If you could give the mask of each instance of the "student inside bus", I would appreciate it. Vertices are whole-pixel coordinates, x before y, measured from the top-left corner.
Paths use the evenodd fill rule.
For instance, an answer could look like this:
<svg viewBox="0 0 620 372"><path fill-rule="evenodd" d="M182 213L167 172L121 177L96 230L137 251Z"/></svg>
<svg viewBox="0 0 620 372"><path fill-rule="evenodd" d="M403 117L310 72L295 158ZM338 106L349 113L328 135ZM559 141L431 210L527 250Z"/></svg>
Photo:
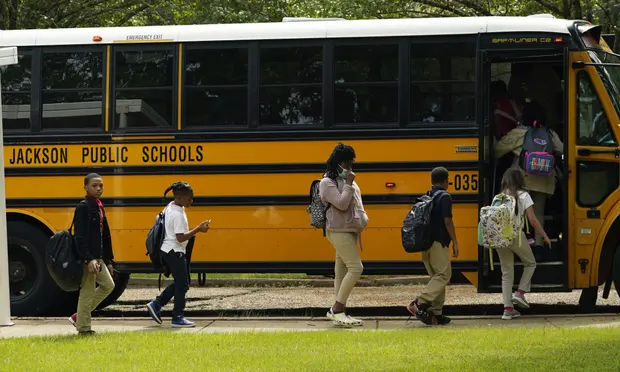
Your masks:
<svg viewBox="0 0 620 372"><path fill-rule="evenodd" d="M517 127L513 129L500 139L495 146L495 156L498 159L511 152L515 155L512 167L519 167L518 163L524 142L525 136L529 128L536 124L545 127L547 126L545 109L536 101L526 102L524 107L522 123ZM534 210L536 217L544 229L544 216L546 200L555 193L556 177L556 171L553 169L553 176L547 176L527 174L522 170L520 171L524 174L526 190L530 193L534 203ZM551 138L553 150L556 154L563 154L563 144L556 132L552 129L547 127ZM541 251L544 242L542 237L537 231L535 235L534 251Z"/></svg>

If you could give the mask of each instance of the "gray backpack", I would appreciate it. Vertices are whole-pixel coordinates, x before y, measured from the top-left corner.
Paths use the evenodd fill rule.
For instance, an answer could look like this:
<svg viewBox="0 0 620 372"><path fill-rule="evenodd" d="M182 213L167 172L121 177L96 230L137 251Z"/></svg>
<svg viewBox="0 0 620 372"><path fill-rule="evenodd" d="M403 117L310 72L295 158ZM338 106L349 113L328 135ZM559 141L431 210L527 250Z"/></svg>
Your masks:
<svg viewBox="0 0 620 372"><path fill-rule="evenodd" d="M321 179L312 181L310 188L310 203L308 207L307 206L307 211L310 216L311 222L311 226L322 229L324 237L326 234L326 213L331 205L325 206L321 200L319 192L319 187Z"/></svg>

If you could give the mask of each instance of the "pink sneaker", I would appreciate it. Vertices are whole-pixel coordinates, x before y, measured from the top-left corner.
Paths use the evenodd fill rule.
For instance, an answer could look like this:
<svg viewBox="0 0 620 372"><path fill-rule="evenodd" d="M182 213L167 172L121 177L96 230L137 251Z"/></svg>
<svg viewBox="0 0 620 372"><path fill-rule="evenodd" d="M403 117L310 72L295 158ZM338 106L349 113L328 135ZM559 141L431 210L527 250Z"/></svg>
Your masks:
<svg viewBox="0 0 620 372"><path fill-rule="evenodd" d="M73 326L77 328L76 321L77 323L77 313L74 313L73 315L68 318L68 320Z"/></svg>

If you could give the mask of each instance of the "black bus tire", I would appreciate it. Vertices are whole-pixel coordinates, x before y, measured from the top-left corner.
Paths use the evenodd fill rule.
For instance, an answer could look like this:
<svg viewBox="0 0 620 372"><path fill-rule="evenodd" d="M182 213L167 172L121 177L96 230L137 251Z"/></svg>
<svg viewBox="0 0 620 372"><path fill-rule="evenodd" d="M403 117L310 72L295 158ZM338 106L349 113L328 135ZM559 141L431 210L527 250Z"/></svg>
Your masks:
<svg viewBox="0 0 620 372"><path fill-rule="evenodd" d="M611 273L614 286L619 297L620 295L620 247L618 247L614 255L613 262L612 271Z"/></svg>
<svg viewBox="0 0 620 372"><path fill-rule="evenodd" d="M45 262L45 247L50 237L41 230L32 225L22 221L7 221L9 265L9 277L11 309L11 314L17 316L37 316L46 315L60 297L63 292L56 284L49 274Z"/></svg>
<svg viewBox="0 0 620 372"><path fill-rule="evenodd" d="M596 286L583 289L582 290L579 300L579 305L581 310L585 312L591 312L595 309L597 300L599 287Z"/></svg>
<svg viewBox="0 0 620 372"><path fill-rule="evenodd" d="M113 277L115 285L114 289L107 298L103 300L97 308L99 310L111 305L117 301L121 296L125 290L128 284L130 278L130 274L124 273L114 273Z"/></svg>
<svg viewBox="0 0 620 372"><path fill-rule="evenodd" d="M50 315L59 316L69 316L77 312L77 305L79 296L79 292L72 292L70 293L64 292L60 294L62 300L57 302L54 307L50 311ZM118 300L123 293L127 286L129 281L130 275L125 273L115 273L113 277L115 283L115 287L111 294L95 309L98 310L102 309L112 304Z"/></svg>

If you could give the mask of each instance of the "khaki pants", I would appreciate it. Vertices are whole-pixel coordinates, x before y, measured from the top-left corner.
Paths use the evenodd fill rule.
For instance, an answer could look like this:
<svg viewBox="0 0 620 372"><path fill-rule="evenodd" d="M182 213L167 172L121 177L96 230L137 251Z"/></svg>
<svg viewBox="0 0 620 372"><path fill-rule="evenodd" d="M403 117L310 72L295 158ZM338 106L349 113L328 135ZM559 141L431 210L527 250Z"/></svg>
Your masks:
<svg viewBox="0 0 620 372"><path fill-rule="evenodd" d="M514 281L514 255L516 254L520 259L523 265L523 272L518 289L529 292L531 287L531 282L536 266L536 262L531 248L528 243L525 233L521 231L521 245L517 237L511 247L507 249L499 249L497 250L501 265L502 277L502 291L505 307L513 307L512 298L512 293Z"/></svg>
<svg viewBox="0 0 620 372"><path fill-rule="evenodd" d="M84 273L81 283L77 311L76 327L79 332L89 331L91 328L91 312L111 293L114 288L115 284L105 264L102 260L97 260L101 266L101 270L95 274L88 271L87 265L84 265ZM96 283L100 285L96 289Z"/></svg>
<svg viewBox="0 0 620 372"><path fill-rule="evenodd" d="M358 234L346 232L335 232L327 231L326 234L328 239L334 247L336 251L335 270L335 278L334 282L336 301L344 305L346 305L349 296L363 272L363 266L357 248L357 242Z"/></svg>
<svg viewBox="0 0 620 372"><path fill-rule="evenodd" d="M544 193L532 191L530 194L534 203L534 207L533 205L535 215L538 220L543 228L545 224L544 215L545 207L547 199L549 195ZM544 244L544 240L542 236L537 232L535 232L535 241L536 245L543 246Z"/></svg>
<svg viewBox="0 0 620 372"><path fill-rule="evenodd" d="M438 242L434 242L429 250L422 252L422 258L426 269L430 277L430 279L423 292L419 297L419 302L430 305L428 312L437 315L441 315L443 306L445 302L445 289L451 277L452 272L451 267L451 263L449 253L449 249Z"/></svg>

